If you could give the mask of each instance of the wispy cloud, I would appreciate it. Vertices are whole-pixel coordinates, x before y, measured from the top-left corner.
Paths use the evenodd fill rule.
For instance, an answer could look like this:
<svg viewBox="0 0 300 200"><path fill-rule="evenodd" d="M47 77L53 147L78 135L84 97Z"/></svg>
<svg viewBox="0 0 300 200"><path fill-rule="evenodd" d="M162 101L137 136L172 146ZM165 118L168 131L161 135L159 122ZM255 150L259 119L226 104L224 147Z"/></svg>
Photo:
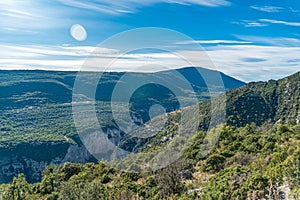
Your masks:
<svg viewBox="0 0 300 200"><path fill-rule="evenodd" d="M245 27L261 27L268 26L268 24L257 21L251 20L240 20L242 21L237 21L231 22L234 24L241 25Z"/></svg>
<svg viewBox="0 0 300 200"><path fill-rule="evenodd" d="M107 55L107 54L111 55L118 52L118 50L113 49L96 47L90 46L71 46L67 45L59 46L51 46L25 45L21 46L15 45L8 45L2 44L4 45L0 45L0 47L3 51L3 53L1 53L1 57L4 58L19 58L19 57L31 59L38 58L43 58L47 59L47 57L52 57L57 59L66 58L70 59L79 58L83 59L89 56L93 53L94 56L101 55Z"/></svg>
<svg viewBox="0 0 300 200"><path fill-rule="evenodd" d="M259 11L271 13L276 13L280 12L284 10L284 8L275 6L251 6L251 8Z"/></svg>
<svg viewBox="0 0 300 200"><path fill-rule="evenodd" d="M7 27L1 27L0 30L4 31L2 32L7 32L8 34L12 33L16 35L20 34L25 35L23 34L28 34L33 35L31 34L36 34L40 33L39 31L29 30L17 28Z"/></svg>
<svg viewBox="0 0 300 200"><path fill-rule="evenodd" d="M223 44L248 44L252 43L252 42L240 40L195 40L193 41L187 41L177 42L176 44L188 45L189 44L196 44L194 43L199 44L208 45L212 44L210 45Z"/></svg>
<svg viewBox="0 0 300 200"><path fill-rule="evenodd" d="M292 8L294 7L290 7L287 9L293 13L300 13L300 10L298 9Z"/></svg>
<svg viewBox="0 0 300 200"><path fill-rule="evenodd" d="M236 38L254 43L258 44L267 45L277 46L294 47L299 47L300 45L300 39L296 38L278 37L267 37L257 36L239 35L234 35Z"/></svg>
<svg viewBox="0 0 300 200"><path fill-rule="evenodd" d="M259 19L260 22L267 23L276 24L280 24L290 26L300 26L300 22L290 22L278 20L272 19Z"/></svg>
<svg viewBox="0 0 300 200"><path fill-rule="evenodd" d="M211 47L205 48L208 54L219 70L230 75L245 81L253 81L274 79L278 79L296 72L299 71L300 61L297 57L300 53L300 47L285 47L271 46L249 45L238 45L234 46L225 46ZM292 60L293 62L289 62Z"/></svg>
<svg viewBox="0 0 300 200"><path fill-rule="evenodd" d="M117 9L116 9L112 7L115 3L111 3L111 7L110 5L103 2L104 3L102 3L95 1L87 2L75 0L58 0L62 3L66 5L78 8L91 10L100 12L108 14L118 14L123 12L121 11L127 12L131 12L130 10L125 8L121 5L119 5Z"/></svg>
<svg viewBox="0 0 300 200"><path fill-rule="evenodd" d="M230 2L225 0L120 0L116 1L96 0L86 2L78 0L57 0L63 4L74 7L79 8L97 11L103 13L117 15L117 14L128 13L136 12L139 8L143 6L147 6L159 3L172 3L186 5L199 5L203 6L212 7L226 6L230 5Z"/></svg>
<svg viewBox="0 0 300 200"><path fill-rule="evenodd" d="M189 55L189 62L194 63L199 63L199 66L221 71L244 81L248 81L267 80L271 78L277 79L298 71L300 64L300 47L278 46L269 46L249 44L220 44L209 46L204 48L216 67L215 69L206 56L202 57L204 54L193 49L180 48L180 45L184 45L184 41L172 52L152 52L134 53L123 55L120 58L118 49L101 48L97 48L90 46L25 46L1 45L0 47L4 52L0 60L0 69L38 69L68 71L79 71L86 59L93 51L93 56L88 59L93 63L98 65L88 65L88 70L105 70L106 64L113 60L115 60L109 68L109 71L157 71L157 68L147 67L140 66L165 66L168 68L178 68L190 65L186 61L176 55Z"/></svg>
<svg viewBox="0 0 300 200"><path fill-rule="evenodd" d="M29 0L25 1L17 0L12 1L1 1L0 4L0 30L14 32L14 34L35 32L46 29L51 29L61 27L65 25L67 20L64 16L65 16L71 13L70 9L68 10L62 6L58 9L57 5L52 4L48 1L39 1Z"/></svg>
<svg viewBox="0 0 300 200"><path fill-rule="evenodd" d="M179 4L184 3L190 5L194 4L195 5L199 5L213 7L225 6L229 6L231 3L229 1L223 0L155 0L149 0L150 3L150 1L157 2L173 3L177 3Z"/></svg>
<svg viewBox="0 0 300 200"><path fill-rule="evenodd" d="M30 12L28 8L30 7L30 2L18 1L10 1L6 2L6 1L3 2L4 1L0 2L0 16L5 17L5 16L13 18L23 19L28 20L28 19L33 20L35 20L42 17L41 13L38 12L38 10L32 8L31 7Z"/></svg>
<svg viewBox="0 0 300 200"><path fill-rule="evenodd" d="M291 22L279 20L273 19L259 19L257 20L246 20L236 21L232 22L233 24L242 25L246 27L261 27L268 26L270 24L280 24L290 26L296 26L296 27L300 26L300 22Z"/></svg>
<svg viewBox="0 0 300 200"><path fill-rule="evenodd" d="M36 17L36 16L28 12L23 11L19 9L11 8L2 8L2 15L13 17L27 19L35 19Z"/></svg>

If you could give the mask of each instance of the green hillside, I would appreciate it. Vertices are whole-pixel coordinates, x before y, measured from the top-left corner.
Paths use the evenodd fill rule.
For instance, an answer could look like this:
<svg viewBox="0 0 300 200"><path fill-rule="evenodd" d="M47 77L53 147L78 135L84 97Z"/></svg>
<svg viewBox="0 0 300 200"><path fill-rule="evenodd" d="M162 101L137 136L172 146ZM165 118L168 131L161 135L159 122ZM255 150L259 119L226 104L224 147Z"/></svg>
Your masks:
<svg viewBox="0 0 300 200"><path fill-rule="evenodd" d="M11 182L12 178L20 173L24 173L28 181L35 182L40 180L42 170L49 164L60 164L68 161L73 162L86 162L95 160L82 146L73 122L72 107L72 97L73 87L77 74L76 72L36 71L0 71L0 176L0 183ZM124 135L113 120L110 104L113 88L118 84L121 88L120 92L126 92L132 84L138 81L167 81L180 92L176 97L167 87L163 87L156 84L147 84L137 89L130 100L131 106L130 110L137 123L146 122L150 118L148 111L150 107L158 102L164 105L168 112L179 109L177 98L181 98L185 106L190 105L191 94L194 90L200 102L209 98L207 85L212 87L216 96L224 86L214 82L205 83L204 79L210 79L216 76L223 78L226 89L236 88L245 84L220 72L198 68L183 68L178 70L172 70L154 73L108 72L104 73L96 88L96 111L102 127L105 132L117 132L120 136ZM85 72L83 76L84 82L88 87L95 76L95 72ZM125 103L121 101L115 102L119 107L118 111L123 112L122 105ZM192 85L189 89L183 86L184 79ZM91 96L83 96L88 101ZM123 81L124 76L128 79Z"/></svg>
<svg viewBox="0 0 300 200"><path fill-rule="evenodd" d="M222 131L219 141L208 157L202 158L197 157L203 141L203 133L199 132L195 135L193 144L182 159L162 170L156 172L143 174L136 174L116 171L103 163L95 164L76 164L66 163L59 167L48 166L44 172L41 183L28 184L22 175L14 179L12 183L0 187L1 194L0 199L100 199L250 199L287 199L298 199L300 194L300 162L300 128L299 124L291 126L280 124L267 130L249 125L239 128L224 125L219 127Z"/></svg>
<svg viewBox="0 0 300 200"><path fill-rule="evenodd" d="M265 123L275 123L281 121L285 123L289 122L292 123L300 122L300 113L299 115L300 103L299 99L300 93L300 72L297 73L278 81L272 80L265 82L251 82L244 86L231 90L226 93L226 122L228 125L239 126L244 126L248 124L254 123L259 126ZM210 102L208 101L200 105L202 112L208 112L210 109ZM208 121L207 116L202 116L203 128L207 128L207 124L204 122Z"/></svg>
<svg viewBox="0 0 300 200"><path fill-rule="evenodd" d="M299 105L300 91L300 72L278 81L251 83L241 87L227 92L226 123L220 124L209 132L220 131L219 140L207 156L202 156L201 148L208 142L204 139L208 125L210 104L209 100L199 104L201 125L198 132L194 135L191 146L187 149L181 159L164 169L153 172L139 174L120 172L109 167L105 163L93 164L76 164L66 163L59 167L48 166L43 175L42 181L34 184L28 184L22 175L14 179L12 183L0 186L0 199L113 199L225 199L300 199L300 126L299 119L300 109ZM160 138L176 132L176 124L171 124L166 129L144 142L138 144L141 151L150 151L169 143ZM170 117L176 119L181 112L177 112ZM146 148L148 144L152 144L152 148Z"/></svg>

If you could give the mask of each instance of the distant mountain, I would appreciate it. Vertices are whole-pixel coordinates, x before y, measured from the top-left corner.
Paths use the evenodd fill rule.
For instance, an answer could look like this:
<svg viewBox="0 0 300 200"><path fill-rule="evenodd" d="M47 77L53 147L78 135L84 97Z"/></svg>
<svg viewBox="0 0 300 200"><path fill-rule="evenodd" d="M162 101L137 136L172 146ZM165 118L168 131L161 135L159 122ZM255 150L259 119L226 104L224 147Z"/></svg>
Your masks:
<svg viewBox="0 0 300 200"><path fill-rule="evenodd" d="M221 76L225 89L227 90L240 87L241 86L245 85L245 83L241 81L227 75L223 73L218 71L210 70L204 68L200 68L188 67L187 68L183 68L175 70L177 71L185 77L191 84L195 85L195 87L200 87L207 84L216 85L217 85L217 83L215 77L217 76ZM172 74L174 70L169 70L171 71L161 72L162 73L168 73ZM199 77L198 72L200 72L203 77ZM204 80L203 78L204 76L207 82L206 84Z"/></svg>
<svg viewBox="0 0 300 200"><path fill-rule="evenodd" d="M210 94L216 95L226 90L242 86L244 83L220 72L201 68L188 67L176 70L163 71L154 73L114 72L104 72L99 82L96 92L95 97L97 101L111 102L112 98L112 94L117 84L118 88L117 95L117 101L129 101L123 98L127 94L131 92L131 89L137 85L141 87L133 89L136 90L130 99L131 107L131 112L135 118L140 119L145 122L150 119L148 112L151 106L158 103L164 106L167 112L178 110L180 106L178 98L183 98L184 103L181 107L190 105L193 101L193 94L197 96L200 102L210 98ZM14 109L20 109L31 106L52 105L72 103L72 92L77 73L73 72L34 71L0 71L0 104L1 110ZM82 74L86 89L92 84L95 73L91 72L87 72ZM85 94L87 99L94 98L88 94ZM168 88L170 87L177 91L176 94Z"/></svg>
<svg viewBox="0 0 300 200"><path fill-rule="evenodd" d="M20 70L10 71L0 70L0 104L2 108L10 107L11 108L17 108L48 103L70 103L72 100L72 89L77 73L73 72L35 71L18 71ZM195 93L199 94L205 98L209 97L200 94L207 92L207 83L212 87L219 88L223 87L222 83L214 82L216 76L220 76L224 82L224 85L226 90L239 87L245 84L241 81L237 80L220 72L206 69L189 67L176 70L172 70L153 73L115 72L105 72L99 82L96 94L96 99L100 101L110 101L113 89L119 83L126 93L126 90L131 87L131 81L139 81L143 82L152 81L159 81L163 80L173 85L181 91L183 96L187 96L191 93L190 89L193 89ZM161 93L165 93L164 91L160 92L159 90L166 90L160 86L154 90L151 89L151 84L147 84L140 92L147 91L147 95L143 94L142 96L147 98L148 94L149 98ZM191 88L184 88L179 84L185 82L191 84ZM90 80L90 76L93 76L93 73L86 73L87 86ZM127 82L122 79L125 74ZM204 80L210 80L206 83ZM182 80L183 76L186 80Z"/></svg>
<svg viewBox="0 0 300 200"><path fill-rule="evenodd" d="M19 173L23 172L29 181L37 181L40 177L40 173L48 163L57 164L69 161L76 162L85 162L93 160L86 150L80 146L80 142L74 125L72 113L72 98L73 86L77 73L73 72L38 71L0 71L0 166L0 182L6 182ZM190 105L189 99L194 91L200 102L209 98L207 85L213 89L214 95L218 95L222 91L223 83L217 82L215 77L222 77L226 90L244 85L244 83L219 72L200 68L196 69L191 67L154 73L108 72L104 73L96 92L97 110L103 119L99 120L104 131L110 132L110 138L122 137L123 133L118 128L112 119L112 115L110 111L110 104L112 93L117 84L120 88L120 96L128 91L133 83L148 81L150 84L146 84L138 88L133 94L130 100L132 112L137 124L151 119L148 113L150 106L157 103L164 105L167 111L179 110L178 98L184 98L185 106ZM86 85L92 84L91 77L95 73L85 72L84 77ZM177 96L168 89L169 84L178 92ZM167 86L150 83L165 83ZM185 87L186 83L190 83L190 87ZM211 80L205 83L204 79ZM90 95L84 98L90 99ZM122 79L125 75L126 81Z"/></svg>

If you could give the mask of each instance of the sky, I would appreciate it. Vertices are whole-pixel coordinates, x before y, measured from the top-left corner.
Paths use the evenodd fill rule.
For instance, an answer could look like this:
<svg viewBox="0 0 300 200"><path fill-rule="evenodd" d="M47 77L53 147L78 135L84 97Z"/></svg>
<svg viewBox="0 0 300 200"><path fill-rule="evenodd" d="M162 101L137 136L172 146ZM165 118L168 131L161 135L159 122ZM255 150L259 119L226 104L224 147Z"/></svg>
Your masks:
<svg viewBox="0 0 300 200"><path fill-rule="evenodd" d="M33 69L75 71L80 70L84 62L96 50L100 65L101 59L106 60L115 58L116 62L108 69L112 71L128 71L137 68L146 63L163 63L174 68L184 67L185 63L177 55L183 53L197 58L199 49L195 48L191 43L200 45L209 57L213 64L215 69L246 82L273 79L278 79L296 72L300 70L300 0L253 0L249 1L233 0L122 0L115 1L103 0L92 0L88 1L76 0L6 0L0 2L0 69ZM170 52L155 50L139 50L119 57L119 48L124 48L128 43L124 42L117 45L105 46L103 42L121 32L144 27L154 27L170 29L186 35L194 40L169 40L156 34L157 40L162 40L162 46L169 46ZM143 35L139 35L137 39L148 39ZM149 67L147 71L154 71L158 69ZM200 67L212 68L204 63ZM98 66L104 70L108 70L105 66Z"/></svg>

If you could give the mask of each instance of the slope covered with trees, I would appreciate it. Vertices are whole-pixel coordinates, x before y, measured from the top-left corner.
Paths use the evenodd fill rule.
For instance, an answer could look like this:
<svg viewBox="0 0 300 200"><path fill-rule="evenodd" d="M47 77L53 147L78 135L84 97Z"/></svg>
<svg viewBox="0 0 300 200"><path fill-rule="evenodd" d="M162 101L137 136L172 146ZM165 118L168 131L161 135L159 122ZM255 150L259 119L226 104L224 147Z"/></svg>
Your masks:
<svg viewBox="0 0 300 200"><path fill-rule="evenodd" d="M72 98L73 86L78 72L34 71L24 71L20 70L10 71L0 70L0 175L0 183L10 182L14 176L20 173L24 173L28 181L33 182L40 180L40 175L45 166L50 163L56 164L68 161L77 162L82 162L91 161L94 159L87 153L81 153L82 147L74 125L72 111ZM165 87L162 87L155 84L147 84L137 90L134 94L130 101L132 105L131 110L137 120L137 124L149 120L148 110L155 103L160 102L165 106L167 111L172 111L178 109L179 107L177 98L184 98L184 102L189 103L189 97L194 89L200 102L209 98L207 94L207 86L203 78L210 79L211 76L219 76L224 79L226 90L244 85L244 83L219 72L199 68L202 74L200 75L195 68L183 68L178 70L172 70L154 73L112 72L103 73L102 80L98 83L95 96L97 101L97 113L101 118L102 128L107 132L111 130L121 135L122 134L113 121L113 117L110 111L110 105L112 93L114 88L117 84L122 88L121 91L126 92L131 84L131 80L162 80L173 81L172 84L181 93L175 97L173 93ZM96 76L94 72L87 72L83 74L85 82L88 86L92 84L92 77ZM208 83L215 91L218 94L222 85L215 83ZM183 77L192 84L190 88L185 88L179 83L182 83ZM121 80L126 75L127 81ZM83 97L88 101L90 96ZM117 102L121 104L125 102Z"/></svg>
<svg viewBox="0 0 300 200"><path fill-rule="evenodd" d="M259 126L265 123L275 123L280 121L292 123L298 123L300 120L300 103L299 99L300 93L300 71L290 76L277 81L273 80L266 82L253 82L249 83L244 86L231 90L226 93L226 122L228 125L239 126L244 126L248 124L254 123ZM210 100L200 104L200 110L206 114L201 115L202 128L204 129L208 127L210 107Z"/></svg>
<svg viewBox="0 0 300 200"><path fill-rule="evenodd" d="M66 163L60 167L48 166L44 172L41 183L28 184L22 174L15 178L11 184L1 185L0 190L0 199L68 199L72 200L77 199L250 199L294 199L298 199L300 194L300 125L285 125L281 123L275 126L257 127L253 125L237 128L232 126L222 125L216 128L221 129L220 139L209 155L204 158L199 157L199 150L203 142L203 132L195 134L193 144L186 152L183 158L164 169L152 173L138 174L115 171L104 163L95 164L91 163L85 164L76 164Z"/></svg>
<svg viewBox="0 0 300 200"><path fill-rule="evenodd" d="M64 136L69 137L76 135L76 131L73 124L72 111L72 92L77 73L73 72L37 71L0 71L0 132L1 136L0 143L0 148L11 148L23 142L65 142ZM219 76L223 79L226 89L230 89L242 86L244 83L217 71L208 70L201 68L197 69L192 67L153 73L115 72L108 72L104 73L97 87L95 98L99 105L105 105L96 109L100 113L108 113L108 111L114 87L119 84L122 89L122 92L126 92L131 85L130 81L151 80L166 80L171 81L175 88L181 91L180 96L176 96L166 88L152 84L147 84L137 90L129 102L132 104L132 112L137 114L145 123L150 117L146 114L150 106L156 102L160 102L165 106L167 111L172 111L179 108L178 102L175 98L185 98L188 105L190 95L193 89L201 102L202 101L208 99L207 90L208 92L207 84L211 84L211 88L215 88L216 94L221 90L222 86L217 83L205 83L204 79L210 79L210 77ZM85 77L86 85L92 84L91 79L96 75L92 72L86 72ZM191 88L185 88L180 85L183 76L191 85ZM126 75L127 81L121 80L124 75Z"/></svg>
<svg viewBox="0 0 300 200"><path fill-rule="evenodd" d="M179 160L164 169L153 172L139 174L116 171L104 162L97 163L77 164L66 163L61 166L48 166L44 172L41 182L33 184L28 184L23 176L15 177L12 183L0 186L0 199L146 199L257 199L300 199L300 148L299 97L300 72L286 78L276 81L252 83L227 92L226 122L218 125L208 132L220 132L219 139L216 144L207 155L203 156L200 148L207 143L205 139L207 124L209 119L210 101L200 103L200 117L201 125L193 137L192 143ZM175 131L177 125L169 125L167 129L157 134L141 145L141 150L152 151L142 147L152 144L152 148L163 146L167 142L159 139ZM179 112L171 117L176 118Z"/></svg>

